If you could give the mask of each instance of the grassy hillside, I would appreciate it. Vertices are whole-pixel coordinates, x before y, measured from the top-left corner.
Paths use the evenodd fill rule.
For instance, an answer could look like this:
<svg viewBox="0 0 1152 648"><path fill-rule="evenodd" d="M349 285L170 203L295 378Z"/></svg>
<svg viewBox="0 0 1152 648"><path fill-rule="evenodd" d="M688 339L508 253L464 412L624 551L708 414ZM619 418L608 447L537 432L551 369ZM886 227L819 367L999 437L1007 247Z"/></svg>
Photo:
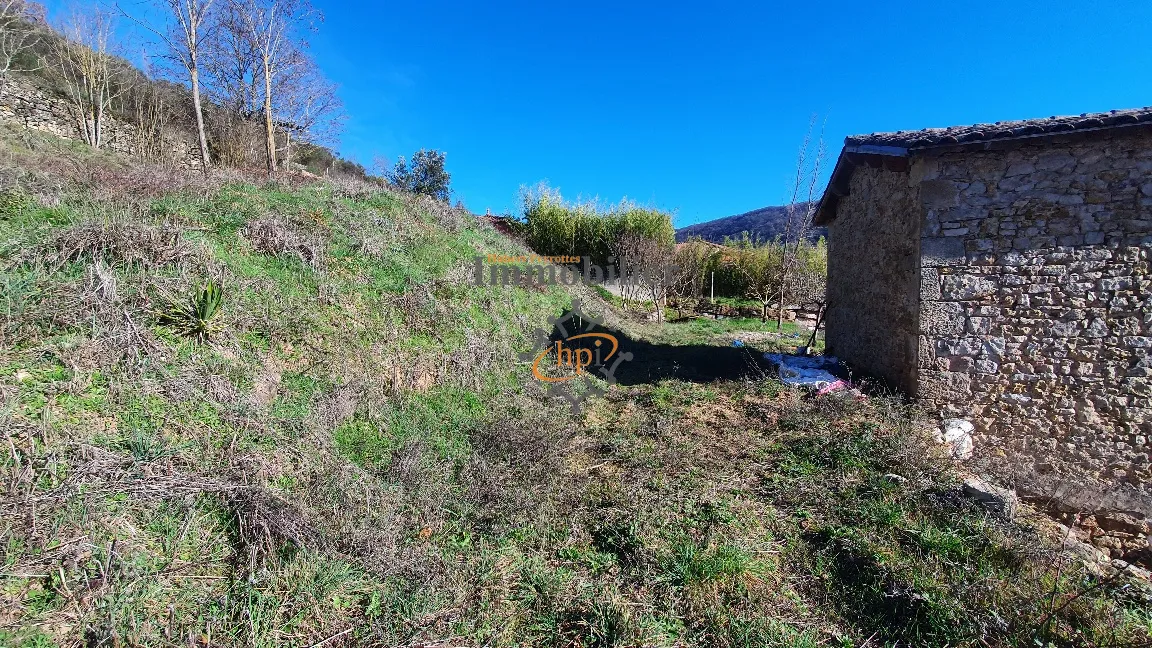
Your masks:
<svg viewBox="0 0 1152 648"><path fill-rule="evenodd" d="M0 500L0 646L801 646L912 643L939 645L1119 645L1148 640L1152 622L1147 594L1124 578L1102 579L1063 554L1041 532L986 512L962 496L952 467L919 432L907 407L885 397L806 399L762 374L754 350L730 348L731 329L688 323L658 327L630 322L586 289L481 287L471 283L467 265L474 254L520 251L497 232L438 203L351 184L264 182L238 176L189 178L5 131L0 166L0 392L5 442ZM617 385L574 417L565 402L547 398L515 355L531 347L532 332L569 306L576 296L602 314L637 357ZM211 282L223 290L218 314L173 313Z"/></svg>
<svg viewBox="0 0 1152 648"><path fill-rule="evenodd" d="M725 217L691 225L676 230L676 242L682 242L697 238L716 243L724 243L726 238L738 239L746 231L753 240L768 241L784 236L787 222L787 208L783 206L769 206L732 216ZM813 240L827 236L827 228L815 227L809 233L809 238ZM807 202L798 206L798 210L803 210Z"/></svg>

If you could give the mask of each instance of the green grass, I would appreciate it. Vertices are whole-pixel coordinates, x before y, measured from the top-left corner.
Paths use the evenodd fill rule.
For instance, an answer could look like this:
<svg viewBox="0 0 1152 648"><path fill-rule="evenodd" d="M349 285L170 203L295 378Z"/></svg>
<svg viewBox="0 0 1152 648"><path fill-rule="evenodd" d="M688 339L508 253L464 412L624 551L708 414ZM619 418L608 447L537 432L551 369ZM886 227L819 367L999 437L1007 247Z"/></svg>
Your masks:
<svg viewBox="0 0 1152 648"><path fill-rule="evenodd" d="M667 330L677 333L691 339L697 339L726 333L739 332L767 332L778 333L789 337L793 334L811 332L798 326L793 322L784 322L782 328L778 328L774 320L762 321L758 318L732 318L714 319L706 317L698 317L685 322L675 322L669 323Z"/></svg>
<svg viewBox="0 0 1152 648"><path fill-rule="evenodd" d="M988 514L960 496L955 474L914 431L912 411L891 400L804 399L773 380L694 382L672 374L615 385L574 417L565 402L545 396L516 356L531 347L534 331L572 304L566 291L473 286L465 271L473 254L523 252L515 242L449 213L419 212L404 195L252 182L173 191L155 199L96 202L75 189L46 209L23 193L0 196L0 304L6 309L0 357L1 416L6 425L0 554L1 645L71 645L80 631L91 645L167 645L192 641L220 646L331 645L419 645L444 639L462 645L680 646L957 645L1098 645L1146 640L1152 624L1147 598L1133 585L1103 583L1058 554L1043 536ZM44 264L20 250L40 251L96 214L114 213L134 225L179 224L186 258L151 269L98 250L63 264ZM673 360L683 347L711 350L742 334L769 348L801 345L794 323L777 339L774 321L698 319L654 325L612 322ZM151 315L160 290L190 295L209 279L222 280L217 331L200 345ZM242 232L256 219L274 219L292 234L317 243L323 257L311 264L292 252L261 252ZM114 297L97 291L95 260L115 278Z"/></svg>
<svg viewBox="0 0 1152 648"><path fill-rule="evenodd" d="M468 444L468 431L485 423L485 409L478 395L458 390L438 390L430 394L412 395L401 405L389 408L374 420L355 419L340 426L333 433L333 438L341 452L351 460L367 468L388 468L393 452L416 440L426 447L432 458L458 462L467 458L470 452Z"/></svg>
<svg viewBox="0 0 1152 648"><path fill-rule="evenodd" d="M778 329L775 320L762 321L758 318L731 318L713 319L709 317L701 316L692 319L668 322L658 334L661 341L672 344L690 344L702 341L713 343L725 344L732 339L743 339L747 345L773 351L793 352L797 346L806 346L810 340L811 329L799 326L794 322L784 322L782 328ZM818 353L824 349L824 338L822 330L817 336L814 348Z"/></svg>
<svg viewBox="0 0 1152 648"><path fill-rule="evenodd" d="M703 547L690 540L675 544L664 562L663 568L666 576L672 584L683 587L739 577L749 570L752 563L751 557L740 548L724 545L712 547Z"/></svg>

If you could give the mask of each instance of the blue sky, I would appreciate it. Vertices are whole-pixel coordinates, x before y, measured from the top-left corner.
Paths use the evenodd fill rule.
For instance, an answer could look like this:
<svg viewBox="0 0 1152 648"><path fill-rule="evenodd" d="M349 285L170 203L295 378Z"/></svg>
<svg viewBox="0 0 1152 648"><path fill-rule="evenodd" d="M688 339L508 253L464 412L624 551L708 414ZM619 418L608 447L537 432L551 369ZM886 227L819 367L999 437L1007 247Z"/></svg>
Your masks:
<svg viewBox="0 0 1152 648"><path fill-rule="evenodd" d="M813 112L827 118L828 170L846 135L1127 108L1152 104L1152 3L1051 0L1044 2L933 3L815 2L800 3L550 2L349 2L314 0L326 17L311 47L325 73L338 84L349 115L339 152L369 166L377 156L392 160L422 147L445 150L455 196L476 212L514 210L518 186L547 180L568 198L596 196L611 203L625 197L677 212L678 227L784 201L801 139Z"/></svg>

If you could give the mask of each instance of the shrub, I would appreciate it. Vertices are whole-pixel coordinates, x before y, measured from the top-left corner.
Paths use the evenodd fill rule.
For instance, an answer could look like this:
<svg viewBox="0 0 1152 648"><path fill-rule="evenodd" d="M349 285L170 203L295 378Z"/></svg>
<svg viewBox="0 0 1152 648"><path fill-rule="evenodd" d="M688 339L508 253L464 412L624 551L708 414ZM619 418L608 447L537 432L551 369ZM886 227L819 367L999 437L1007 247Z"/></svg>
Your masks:
<svg viewBox="0 0 1152 648"><path fill-rule="evenodd" d="M184 301L171 296L162 296L162 308L157 313L157 320L163 325L169 326L182 335L193 338L200 343L206 342L210 336L220 329L214 320L219 311L222 300L221 287L215 281L208 281L199 292Z"/></svg>
<svg viewBox="0 0 1152 648"><path fill-rule="evenodd" d="M398 188L413 193L431 196L442 201L447 201L451 193L449 186L450 175L445 168L445 153L434 150L421 149L414 154L410 164L401 156L391 170L384 174L389 183Z"/></svg>
<svg viewBox="0 0 1152 648"><path fill-rule="evenodd" d="M293 154L294 162L306 168L309 172L319 175L326 175L338 177L345 176L364 180L369 178L366 169L358 163L341 158L329 148L309 143L295 147Z"/></svg>
<svg viewBox="0 0 1152 648"><path fill-rule="evenodd" d="M589 256L594 264L605 265L609 257L614 255L614 248L625 235L636 235L653 240L662 245L671 245L674 240L674 230L670 213L642 207L626 200L605 210L595 203L567 203L558 192L542 184L534 188L521 190L522 228L526 242L538 254L553 256Z"/></svg>
<svg viewBox="0 0 1152 648"><path fill-rule="evenodd" d="M780 241L756 243L746 237L721 246L697 239L678 246L675 262L680 271L688 275L678 278L678 285L683 288L680 297L708 297L714 286L716 297L750 297L758 301L772 303L778 299L783 255ZM789 253L790 269L785 292L785 301L805 305L822 300L827 269L827 246L822 238L815 242L802 241L791 244L794 248Z"/></svg>
<svg viewBox="0 0 1152 648"><path fill-rule="evenodd" d="M240 231L241 235L248 240L255 250L263 254L274 255L286 254L299 257L302 262L313 267L319 267L323 261L323 244L313 236L311 240L283 221L272 219L260 219L246 224Z"/></svg>
<svg viewBox="0 0 1152 648"><path fill-rule="evenodd" d="M102 260L110 264L138 265L147 268L154 268L177 263L191 256L193 249L182 237L179 227L148 225L114 218L106 220L86 220L61 230L47 242L44 256L50 263L57 264L80 260Z"/></svg>

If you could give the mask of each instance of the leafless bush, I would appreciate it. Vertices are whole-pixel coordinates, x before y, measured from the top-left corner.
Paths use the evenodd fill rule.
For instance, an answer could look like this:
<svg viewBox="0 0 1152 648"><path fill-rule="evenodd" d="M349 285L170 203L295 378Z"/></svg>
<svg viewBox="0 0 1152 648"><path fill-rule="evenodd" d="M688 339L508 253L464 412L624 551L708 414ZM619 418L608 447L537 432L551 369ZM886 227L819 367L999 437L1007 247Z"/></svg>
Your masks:
<svg viewBox="0 0 1152 648"><path fill-rule="evenodd" d="M656 321L663 321L663 310L666 304L669 291L676 279L673 266L675 250L671 244L666 244L655 238L634 232L625 232L611 246L621 268L621 296L625 305L630 301L644 299L650 300L654 303Z"/></svg>
<svg viewBox="0 0 1152 648"><path fill-rule="evenodd" d="M408 290L393 297L391 303L402 316L408 329L414 332L420 332L433 333L439 324L438 317L440 313L436 296L428 285L417 285Z"/></svg>
<svg viewBox="0 0 1152 648"><path fill-rule="evenodd" d="M69 262L81 260L101 261L112 264L138 265L147 268L155 268L179 263L191 257L196 249L182 238L180 228L164 225L149 225L117 218L102 220L86 220L60 230L45 245L42 251L45 259L51 264L59 265Z"/></svg>
<svg viewBox="0 0 1152 648"><path fill-rule="evenodd" d="M468 261L462 261L454 266L443 275L442 280L446 285L452 285L459 286L469 284L474 281L475 272L473 263Z"/></svg>
<svg viewBox="0 0 1152 648"><path fill-rule="evenodd" d="M386 486L374 475L340 457L334 451L317 453L313 448L292 448L292 454L304 451L308 457L302 461L293 456L289 472L298 478L301 487L292 494L302 507L314 512L310 517L316 528L324 533L336 550L346 555L353 556L374 571L383 573L392 569L397 561L397 548L402 534L406 531L400 510L403 506L390 486ZM334 517L328 513L337 508L346 513Z"/></svg>
<svg viewBox="0 0 1152 648"><path fill-rule="evenodd" d="M369 198L385 190L378 183L355 176L344 174L338 174L329 177L325 180L332 188L334 194L341 197L358 200Z"/></svg>
<svg viewBox="0 0 1152 648"><path fill-rule="evenodd" d="M297 257L304 263L315 268L322 267L324 258L324 244L316 237L306 236L286 222L272 219L263 219L247 223L240 231L241 235L250 242L254 249L263 254L274 255L286 254Z"/></svg>
<svg viewBox="0 0 1152 648"><path fill-rule="evenodd" d="M23 196L42 206L55 206L60 203L60 199L64 192L64 184L58 180L32 169L21 167L11 167L6 165L0 167L0 192L7 196Z"/></svg>
<svg viewBox="0 0 1152 648"><path fill-rule="evenodd" d="M494 359L510 359L515 357L515 353L507 338L481 335L470 329L465 332L463 341L448 357L442 367L443 381L449 381L464 388L479 391L482 387L485 372Z"/></svg>
<svg viewBox="0 0 1152 648"><path fill-rule="evenodd" d="M283 543L290 542L295 545L318 549L324 547L324 536L316 532L299 509L293 504L263 488L224 488L220 493L228 504L236 519L236 540L240 547L248 551L249 569L253 568L269 555L274 554Z"/></svg>
<svg viewBox="0 0 1152 648"><path fill-rule="evenodd" d="M362 235L354 244L354 248L357 253L362 256L378 259L384 257L395 241L389 237L376 235Z"/></svg>
<svg viewBox="0 0 1152 648"><path fill-rule="evenodd" d="M285 542L317 549L326 547L324 539L307 520L300 508L265 488L247 485L242 482L186 472L166 458L145 461L101 447L84 444L75 449L76 465L66 482L44 498L48 501L84 493L89 497L103 494L123 493L144 501L196 495L203 493L216 495L227 505L236 519L236 544L247 550L251 566L277 550Z"/></svg>
<svg viewBox="0 0 1152 648"><path fill-rule="evenodd" d="M99 259L87 267L83 275L74 279L55 277L40 263L25 263L8 272L0 272L0 307L3 311L0 321L0 347L40 339L57 331L82 330L87 333L89 353L96 357L98 366L110 367L127 355L137 357L158 350L160 346L149 328L139 322L136 286L123 286L110 267Z"/></svg>
<svg viewBox="0 0 1152 648"><path fill-rule="evenodd" d="M159 164L143 166L133 166L122 168L90 166L77 178L85 187L89 196L96 200L118 201L128 199L133 202L145 201L166 194L180 191L190 187L190 175L181 169ZM204 182L202 177L191 181L200 184Z"/></svg>
<svg viewBox="0 0 1152 648"><path fill-rule="evenodd" d="M48 200L40 200L41 204L53 204L65 193L78 193L96 200L108 200L118 204L139 204L167 194L182 192L202 194L215 190L228 183L249 182L264 182L267 178L265 171L230 167L214 167L205 174L182 168L171 160L160 162L147 162L138 158L124 158L112 152L97 155L72 149L67 142L41 133L19 129L12 125L0 124L0 177L10 178L11 182L33 197L45 196ZM317 182L315 176L298 174L285 174L276 180L281 184L294 185Z"/></svg>
<svg viewBox="0 0 1152 648"><path fill-rule="evenodd" d="M579 500L585 486L583 479L573 478L568 468L569 433L555 423L559 418L554 410L543 409L527 403L528 396L518 394L510 397L490 423L472 435L473 453L459 477L466 489L464 498L477 517L477 523L483 528L498 533L514 526L544 520L561 508L572 506Z"/></svg>
<svg viewBox="0 0 1152 648"><path fill-rule="evenodd" d="M313 421L320 429L329 430L334 429L354 416L357 409L360 396L361 386L357 385L355 389L351 386L343 386L319 399L312 417Z"/></svg>
<svg viewBox="0 0 1152 648"><path fill-rule="evenodd" d="M356 236L357 240L354 244L357 253L370 258L381 259L410 239L393 219L375 208L358 211L354 216L340 212L333 218L340 221L339 225L343 230Z"/></svg>

